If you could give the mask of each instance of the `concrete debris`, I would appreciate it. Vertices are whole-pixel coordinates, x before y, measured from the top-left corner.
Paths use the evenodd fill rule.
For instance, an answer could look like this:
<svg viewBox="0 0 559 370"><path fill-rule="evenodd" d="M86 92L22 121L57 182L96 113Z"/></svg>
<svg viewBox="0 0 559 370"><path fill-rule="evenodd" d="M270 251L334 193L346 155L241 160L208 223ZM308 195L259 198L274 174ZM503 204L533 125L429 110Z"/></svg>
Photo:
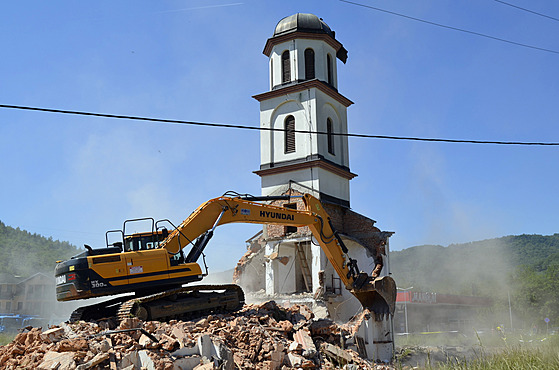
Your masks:
<svg viewBox="0 0 559 370"><path fill-rule="evenodd" d="M40 334L42 339L46 341L53 342L57 342L61 340L63 336L64 332L64 328L54 328L46 331Z"/></svg>
<svg viewBox="0 0 559 370"><path fill-rule="evenodd" d="M352 356L348 353L340 348L334 345L327 343L321 343L321 351L329 358L339 365L343 365L352 363Z"/></svg>
<svg viewBox="0 0 559 370"><path fill-rule="evenodd" d="M18 334L11 343L0 347L0 369L19 369L24 368L70 370L101 369L125 369L129 370L152 369L164 370L255 369L283 370L288 369L394 369L388 364L374 364L360 357L353 343L351 328L338 325L327 319L315 320L312 312L306 305L295 305L285 308L278 306L273 300L259 305L247 305L240 311L230 314L215 314L192 321L146 322L133 318L124 320L116 330L109 330L106 322L82 322L50 327L44 331L40 328L27 327Z"/></svg>
<svg viewBox="0 0 559 370"><path fill-rule="evenodd" d="M76 365L74 359L74 354L70 352L65 352L61 353L53 351L49 351L44 355L43 362L42 360L36 368L41 370L46 369L76 369ZM30 365L30 362L24 361L21 367L26 367Z"/></svg>
<svg viewBox="0 0 559 370"><path fill-rule="evenodd" d="M316 348L312 339L309 332L309 328L304 328L295 332L293 337L296 343L300 344L302 348L302 356L306 358L311 358L315 357L316 353Z"/></svg>

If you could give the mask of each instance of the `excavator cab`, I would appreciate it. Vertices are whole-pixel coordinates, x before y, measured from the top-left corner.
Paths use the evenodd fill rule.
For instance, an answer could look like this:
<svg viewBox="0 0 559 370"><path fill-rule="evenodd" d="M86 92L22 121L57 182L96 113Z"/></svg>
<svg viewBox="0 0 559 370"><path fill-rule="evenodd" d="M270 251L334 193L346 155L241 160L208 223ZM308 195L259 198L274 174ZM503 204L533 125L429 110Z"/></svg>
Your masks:
<svg viewBox="0 0 559 370"><path fill-rule="evenodd" d="M134 252L155 249L159 248L161 243L168 237L169 233L167 227L159 225L162 223L169 223L172 228L176 228L169 220L160 220L155 222L153 218L138 218L124 221L123 230L111 230L106 232L106 241L107 247L120 247L121 251L126 252ZM169 255L171 266L176 266L185 262L185 257L182 248L178 253ZM150 229L149 231L135 232L127 235L126 230L131 228L130 224L147 223L152 224L146 228L144 224L144 229ZM116 238L112 235L115 234L119 241L111 243L110 240Z"/></svg>
<svg viewBox="0 0 559 370"><path fill-rule="evenodd" d="M141 233L134 234L125 236L124 241L124 252L134 251L147 250L151 249L158 248L160 242L166 238L168 234L166 228L164 231Z"/></svg>
<svg viewBox="0 0 559 370"><path fill-rule="evenodd" d="M106 247L115 246L121 247L122 251L126 252L135 251L148 250L158 248L160 243L169 235L167 228L158 225L162 222L168 222L168 220L159 221L155 222L154 218L140 218L136 219L131 219L124 222L122 230L110 230L106 232ZM139 227L147 231L128 233L126 229L130 230L133 226L135 228ZM114 242L110 241L116 239L118 240Z"/></svg>

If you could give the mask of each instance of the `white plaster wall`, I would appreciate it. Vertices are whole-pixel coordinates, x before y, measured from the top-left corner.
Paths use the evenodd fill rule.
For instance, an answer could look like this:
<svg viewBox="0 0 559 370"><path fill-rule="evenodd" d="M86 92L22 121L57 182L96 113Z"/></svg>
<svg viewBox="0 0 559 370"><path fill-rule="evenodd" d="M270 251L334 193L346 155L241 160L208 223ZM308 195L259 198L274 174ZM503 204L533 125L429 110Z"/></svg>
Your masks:
<svg viewBox="0 0 559 370"><path fill-rule="evenodd" d="M306 192L312 193L311 189L315 189L315 197L319 188L318 181L315 175L311 175L311 170L308 169L301 170L265 176L261 178L262 195L267 195L278 194L279 190L284 188L289 182L289 180L292 180L303 186Z"/></svg>
<svg viewBox="0 0 559 370"><path fill-rule="evenodd" d="M289 259L285 265L277 259L271 262L277 264L276 277L279 286L277 293L283 294L296 293L296 258L294 244L282 242L276 247L278 252L278 258L283 257L288 257Z"/></svg>
<svg viewBox="0 0 559 370"><path fill-rule="evenodd" d="M311 89L305 92L290 94L274 98L261 102L261 112L260 117L261 127L284 130L285 126L285 119L291 114L295 119L295 129L302 131L316 131L316 119L314 115L316 108L314 95L315 89ZM295 133L295 139L296 147L294 152L290 153L285 153L284 136L284 131L267 131L261 131L261 164L265 164L274 163L302 158L312 154L317 153L317 135L313 134Z"/></svg>
<svg viewBox="0 0 559 370"><path fill-rule="evenodd" d="M391 362L394 351L394 338L392 321L393 317L385 317L380 321L375 321L373 314L368 320L364 320L360 326L357 335L364 339L368 358L375 361L378 360L385 362ZM331 318L336 321L345 322L358 313L362 312L362 308L360 302L350 293L346 289L342 289L342 295L327 302L327 308ZM356 259L360 270L369 273L374 267L374 262L372 258L367 256L366 250L356 242L342 236L343 241L348 248L349 254L352 258ZM386 264L381 273L382 277L389 274L389 269ZM327 275L334 273L333 268L327 269ZM388 264L388 259L387 257L385 263Z"/></svg>
<svg viewBox="0 0 559 370"><path fill-rule="evenodd" d="M266 263L265 287L266 294L275 294L277 290L276 283L274 278L275 274L276 265L271 263L273 261L267 260ZM274 251L274 245L277 243L267 243L265 246L265 255L267 256L271 255Z"/></svg>
<svg viewBox="0 0 559 370"><path fill-rule="evenodd" d="M268 259L266 262L266 294L288 294L296 292L296 262L295 247L293 242L278 242L274 241L266 244L266 255L269 256L277 252L277 258L273 259ZM278 260L282 257L288 257L288 261L285 265Z"/></svg>
<svg viewBox="0 0 559 370"><path fill-rule="evenodd" d="M275 45L273 48L269 60L271 73L270 84L270 91L274 86L282 84L281 64L281 56L285 50L289 50L290 52L291 76L291 80L297 79L295 77L298 73L296 69L297 65L296 60L296 54L294 53L295 47L295 40L291 40Z"/></svg>
<svg viewBox="0 0 559 370"><path fill-rule="evenodd" d="M347 133L347 115L345 107L316 89L310 89L306 91L274 98L261 102L261 127L284 129L285 119L290 115L294 116L296 130L309 131L326 131L326 119L330 117L338 131ZM295 133L296 150L292 153L285 153L284 140L284 131L261 131L261 161L261 165L305 158L310 155L319 154L340 165L349 167L348 150L348 139L344 136L335 136L335 156L328 153L326 135ZM349 180L322 169L307 169L292 172L266 176L262 178L262 193L266 195L274 193L278 188L292 180L300 183L309 188L349 201L350 197L349 186ZM317 110L317 103L321 108Z"/></svg>
<svg viewBox="0 0 559 370"><path fill-rule="evenodd" d="M282 84L281 61L281 56L285 50L290 50L291 76L292 81L305 79L304 51L308 48L312 48L315 53L315 78L327 82L327 55L329 54L332 59L332 85L337 88L338 84L337 79L337 61L335 49L328 44L320 40L300 39L295 39L278 44L273 47L269 60L270 78L270 90L275 86Z"/></svg>
<svg viewBox="0 0 559 370"><path fill-rule="evenodd" d="M381 321L376 321L371 316L368 320L364 320L359 327L357 333L358 336L364 339L367 354L367 358L374 361L381 361L387 363L391 362L394 351L394 336L390 319L385 319Z"/></svg>
<svg viewBox="0 0 559 370"><path fill-rule="evenodd" d="M318 176L318 190L324 193L338 198L349 202L350 199L349 180L346 178L341 177L331 172L321 168L313 168L314 176Z"/></svg>
<svg viewBox="0 0 559 370"><path fill-rule="evenodd" d="M311 243L311 261L310 265L312 277L312 292L314 293L320 288L319 281L319 272L325 269L326 261L325 263L324 253L319 245L314 245L316 244Z"/></svg>
<svg viewBox="0 0 559 370"><path fill-rule="evenodd" d="M352 317L362 311L362 306L355 296L342 286L342 295L327 302L327 306L332 319L336 321L347 322ZM347 247L351 258L356 259L359 269L368 273L369 274L374 268L374 259L367 256L365 248L353 240L342 236L342 239ZM332 267L329 271L328 279L331 279L331 273L336 274Z"/></svg>
<svg viewBox="0 0 559 370"><path fill-rule="evenodd" d="M281 189L284 189L285 185L291 180L296 182L305 187L305 192L317 194L320 192L348 201L350 200L349 180L338 176L326 170L319 168L314 168L288 172L265 176L261 178L262 195L268 195L279 194Z"/></svg>
<svg viewBox="0 0 559 370"><path fill-rule="evenodd" d="M260 120L262 128L273 128L283 130L285 126L285 119L290 115L294 116L296 130L307 131L316 131L327 132L326 124L328 117L332 120L335 132L348 134L347 108L316 88L312 88L304 91L273 98L260 102ZM319 154L335 163L349 168L349 153L347 136L335 135L335 155L328 153L327 135L295 133L296 149L294 153L285 153L284 140L284 131L271 131L263 130L261 134L261 164L274 163L301 158L314 154Z"/></svg>
<svg viewBox="0 0 559 370"><path fill-rule="evenodd" d="M347 112L347 108L343 105L321 91L317 89L316 94L316 102L317 110L315 119L317 123L318 131L327 132L327 119L330 118L333 123L335 133L348 134ZM326 134L318 136L318 152L330 161L349 168L349 153L348 136L334 135L334 143L335 153L333 155L328 152L328 143Z"/></svg>

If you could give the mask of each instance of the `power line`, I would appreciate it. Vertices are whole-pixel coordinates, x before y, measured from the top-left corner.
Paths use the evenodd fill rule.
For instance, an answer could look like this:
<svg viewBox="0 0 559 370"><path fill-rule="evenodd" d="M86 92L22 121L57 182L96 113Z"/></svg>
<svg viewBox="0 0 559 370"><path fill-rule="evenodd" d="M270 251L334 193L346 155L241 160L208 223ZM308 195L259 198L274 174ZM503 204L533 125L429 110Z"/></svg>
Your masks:
<svg viewBox="0 0 559 370"><path fill-rule="evenodd" d="M511 7L513 7L527 12L543 17L551 19L557 21L559 21L559 18L557 18L533 11L526 8L521 7L504 1L498 0L493 0L495 1Z"/></svg>
<svg viewBox="0 0 559 370"><path fill-rule="evenodd" d="M284 132L285 130L281 128L261 127L219 123L213 123L192 121L164 119L158 118L122 115L66 110L35 107L0 104L0 108L44 112L65 114L130 120L177 124L203 126L209 127L228 128L262 131L269 131ZM458 139L428 138L401 136L375 135L348 133L331 133L324 131L298 130L294 130L295 133L330 135L343 136L361 138L380 139L410 141L435 142L458 143L481 144L513 145L532 146L559 146L559 142L537 142L503 141L473 140Z"/></svg>
<svg viewBox="0 0 559 370"><path fill-rule="evenodd" d="M559 54L559 51L550 49L543 48L535 46L504 39L489 35L455 27L441 24L414 17L375 7L359 3L346 0L339 0L339 1L357 6L379 11L398 16L417 21L435 26L453 30L486 38L519 46L538 50L556 54Z"/></svg>

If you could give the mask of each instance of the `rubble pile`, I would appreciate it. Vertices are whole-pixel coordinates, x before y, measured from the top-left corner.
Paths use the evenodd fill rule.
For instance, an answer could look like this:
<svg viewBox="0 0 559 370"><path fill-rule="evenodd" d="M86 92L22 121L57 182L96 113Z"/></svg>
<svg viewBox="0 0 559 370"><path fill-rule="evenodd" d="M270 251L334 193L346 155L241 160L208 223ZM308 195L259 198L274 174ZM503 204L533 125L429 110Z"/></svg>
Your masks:
<svg viewBox="0 0 559 370"><path fill-rule="evenodd" d="M296 305L286 308L279 307L273 300L260 305L247 305L240 311L230 314L215 314L192 321L146 322L133 318L122 321L118 327L111 329L109 320L95 323L83 322L53 326L44 331L40 328L28 327L17 335L12 342L0 348L0 369L56 369L61 370L78 369L166 369L170 370L241 369L389 369L389 365L376 365L360 357L354 346L350 327L343 327L327 319L315 320L312 312L304 305Z"/></svg>

